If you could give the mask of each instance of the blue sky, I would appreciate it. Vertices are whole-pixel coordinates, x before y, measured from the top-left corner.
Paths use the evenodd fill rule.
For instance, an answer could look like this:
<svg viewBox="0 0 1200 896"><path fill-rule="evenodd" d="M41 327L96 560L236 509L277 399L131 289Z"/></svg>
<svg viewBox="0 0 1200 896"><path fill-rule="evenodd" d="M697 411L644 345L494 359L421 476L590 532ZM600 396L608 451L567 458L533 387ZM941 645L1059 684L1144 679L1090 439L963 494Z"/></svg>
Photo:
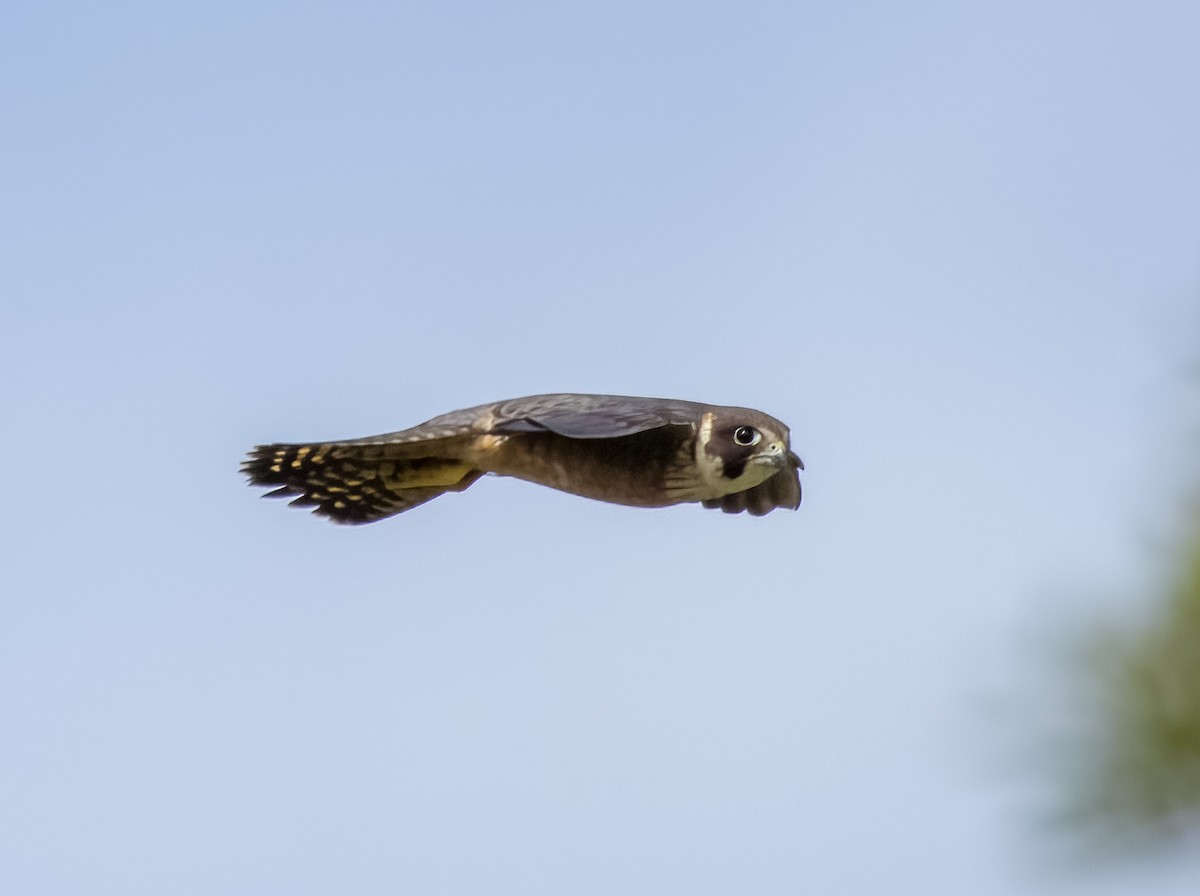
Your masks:
<svg viewBox="0 0 1200 896"><path fill-rule="evenodd" d="M1022 718L991 715L986 696L1027 668L1040 624L1088 615L1140 580L1178 497L1184 384L1200 330L1200 11L1189 3L611 4L34 4L0 15L2 378L9 511L0 525L8 577L0 613L0 889L26 893L726 893L863 892L1194 893L1200 866L1184 857L1085 877L1040 875L1028 859L1024 784L994 770ZM755 406L786 420L808 468L801 511L737 519L691 507L637 512L494 478L375 527L341 529L256 497L235 470L255 442L350 437L401 428L457 407L548 390L658 395Z"/></svg>

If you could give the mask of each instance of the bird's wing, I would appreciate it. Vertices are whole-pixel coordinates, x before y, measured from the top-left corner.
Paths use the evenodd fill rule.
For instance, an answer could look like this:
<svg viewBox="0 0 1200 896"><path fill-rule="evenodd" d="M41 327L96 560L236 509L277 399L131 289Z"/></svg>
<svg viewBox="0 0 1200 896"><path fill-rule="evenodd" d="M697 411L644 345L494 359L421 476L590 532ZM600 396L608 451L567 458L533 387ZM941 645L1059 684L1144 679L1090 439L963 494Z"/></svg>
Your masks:
<svg viewBox="0 0 1200 896"><path fill-rule="evenodd" d="M481 434L508 435L523 433L550 432L567 437L581 439L599 439L631 435L667 426L695 426L707 406L689 401L619 396L563 393L529 396L458 410L435 417L410 429L344 441L340 444L375 445L390 445L393 451L406 452L398 446L408 445L410 453L417 454L425 450L421 443L444 439L469 440Z"/></svg>
<svg viewBox="0 0 1200 896"><path fill-rule="evenodd" d="M526 397L498 403L492 407L494 415L491 431L498 434L512 434L526 432L550 432L574 439L600 439L627 436L668 426L696 426L705 406L686 401L601 395L567 394L552 394Z"/></svg>

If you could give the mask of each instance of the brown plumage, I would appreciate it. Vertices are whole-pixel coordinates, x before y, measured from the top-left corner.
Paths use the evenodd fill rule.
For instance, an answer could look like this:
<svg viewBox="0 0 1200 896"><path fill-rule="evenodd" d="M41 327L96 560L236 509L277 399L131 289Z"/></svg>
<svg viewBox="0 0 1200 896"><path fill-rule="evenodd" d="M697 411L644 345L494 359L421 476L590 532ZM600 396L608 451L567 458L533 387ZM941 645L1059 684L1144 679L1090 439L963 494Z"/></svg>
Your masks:
<svg viewBox="0 0 1200 896"><path fill-rule="evenodd" d="M693 501L731 513L766 514L777 507L798 508L801 496L798 472L804 465L790 449L788 427L760 411L676 400L581 394L550 394L493 403L445 414L410 429L356 440L298 444L274 444L255 447L241 467L253 485L273 487L266 497L293 497L292 503L341 523L367 523L400 513L447 492L465 490L485 473L512 476L582 496L629 506L655 507Z"/></svg>

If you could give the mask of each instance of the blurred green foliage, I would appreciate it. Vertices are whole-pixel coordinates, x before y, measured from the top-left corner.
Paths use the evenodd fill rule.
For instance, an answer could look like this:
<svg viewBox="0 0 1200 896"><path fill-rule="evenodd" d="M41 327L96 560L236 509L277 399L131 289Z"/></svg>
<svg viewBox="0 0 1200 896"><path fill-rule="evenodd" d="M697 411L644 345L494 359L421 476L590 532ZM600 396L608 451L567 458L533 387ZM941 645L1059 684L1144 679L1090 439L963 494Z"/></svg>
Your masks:
<svg viewBox="0 0 1200 896"><path fill-rule="evenodd" d="M1107 842L1116 837L1140 842L1195 825L1200 819L1200 512L1194 514L1188 537L1182 543L1163 593L1154 598L1142 623L1106 632L1089 641L1084 667L1092 712L1083 738L1075 741L1069 777L1066 822Z"/></svg>

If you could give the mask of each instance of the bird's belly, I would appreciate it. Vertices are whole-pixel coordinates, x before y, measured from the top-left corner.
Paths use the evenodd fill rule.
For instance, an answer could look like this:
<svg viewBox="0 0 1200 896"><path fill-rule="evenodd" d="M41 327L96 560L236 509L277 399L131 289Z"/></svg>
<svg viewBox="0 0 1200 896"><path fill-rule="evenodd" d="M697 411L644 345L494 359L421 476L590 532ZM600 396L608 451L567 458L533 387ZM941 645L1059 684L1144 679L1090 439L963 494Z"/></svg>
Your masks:
<svg viewBox="0 0 1200 896"><path fill-rule="evenodd" d="M659 430L610 439L574 439L547 433L520 434L508 437L490 452L485 467L491 472L525 480L584 497L631 506L657 507L698 499L691 496L690 463L679 466L684 452L677 439L665 437Z"/></svg>

